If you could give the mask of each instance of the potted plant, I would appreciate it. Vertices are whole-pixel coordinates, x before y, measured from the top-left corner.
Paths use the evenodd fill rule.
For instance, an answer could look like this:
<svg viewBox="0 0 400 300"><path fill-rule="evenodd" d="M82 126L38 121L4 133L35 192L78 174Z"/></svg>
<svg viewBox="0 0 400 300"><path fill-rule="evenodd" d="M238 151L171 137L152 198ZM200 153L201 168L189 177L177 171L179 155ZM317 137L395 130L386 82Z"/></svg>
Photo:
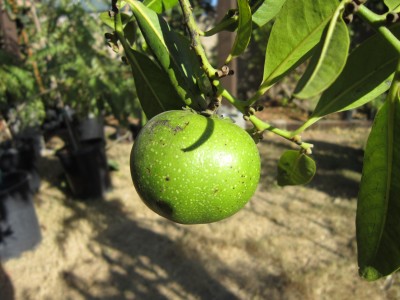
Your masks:
<svg viewBox="0 0 400 300"><path fill-rule="evenodd" d="M42 31L34 35L34 39L39 41L41 36L46 36L47 40L45 45L36 50L35 57L42 72L44 85L49 87L49 91L46 95L48 104L59 108L58 110L64 132L61 136L64 140L65 146L56 152L65 172L68 185L73 195L78 198L100 198L104 196L106 191L111 188L111 182L105 148L104 121L103 117L108 108L106 100L109 95L105 93L108 79L112 74L108 68L108 63L112 61L107 52L96 47L99 38L96 34L100 22L89 15L80 5L64 1L51 2L47 5L38 5L37 10L44 24Z"/></svg>
<svg viewBox="0 0 400 300"><path fill-rule="evenodd" d="M40 98L32 71L27 63L17 59L13 56L0 49L0 62L2 66L0 69L0 77L3 79L0 83L0 118L2 125L0 129L1 134L0 141L0 156L2 160L0 168L3 172L19 170L24 170L30 173L30 182L32 189L36 191L39 189L40 181L39 175L37 169L37 160L40 154L42 135L39 127L44 117L44 110L43 103Z"/></svg>

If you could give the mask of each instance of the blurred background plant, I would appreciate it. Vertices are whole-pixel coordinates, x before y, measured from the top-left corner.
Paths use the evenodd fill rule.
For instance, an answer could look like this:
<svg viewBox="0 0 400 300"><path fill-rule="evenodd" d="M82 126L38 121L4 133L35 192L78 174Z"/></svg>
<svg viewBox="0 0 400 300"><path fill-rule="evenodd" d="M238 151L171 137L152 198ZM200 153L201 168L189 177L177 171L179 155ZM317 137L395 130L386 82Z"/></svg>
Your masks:
<svg viewBox="0 0 400 300"><path fill-rule="evenodd" d="M7 120L13 133L17 133L25 129L25 128L37 126L43 121L45 116L44 107L38 93L38 89L33 75L32 68L25 62L19 61L13 56L3 50L0 49L0 115Z"/></svg>
<svg viewBox="0 0 400 300"><path fill-rule="evenodd" d="M36 28L30 24L35 33L35 45L37 49L33 58L37 61L42 74L44 83L48 90L44 98L45 104L60 104L71 107L80 117L84 118L91 115L112 114L122 123L126 123L129 116L137 116L139 109L139 103L136 99L133 81L128 68L123 66L122 62L115 59L115 55L105 47L104 39L101 29L102 24L95 14L89 12L96 9L88 3L84 6L76 2L51 0L41 2L37 7L41 28Z"/></svg>
<svg viewBox="0 0 400 300"><path fill-rule="evenodd" d="M4 119L10 122L10 111L18 119L22 126L40 125L45 117L45 109L70 107L79 118L111 114L123 125L127 125L131 117L135 118L140 117L140 105L137 100L132 76L128 67L124 66L122 62L117 59L115 54L106 47L101 22L95 12L97 8L92 5L90 1L73 2L61 0L35 1L28 1L27 5L21 7L9 0L3 0L3 7L9 16L17 26L19 45L18 53L7 52L0 45L0 97L1 113Z"/></svg>

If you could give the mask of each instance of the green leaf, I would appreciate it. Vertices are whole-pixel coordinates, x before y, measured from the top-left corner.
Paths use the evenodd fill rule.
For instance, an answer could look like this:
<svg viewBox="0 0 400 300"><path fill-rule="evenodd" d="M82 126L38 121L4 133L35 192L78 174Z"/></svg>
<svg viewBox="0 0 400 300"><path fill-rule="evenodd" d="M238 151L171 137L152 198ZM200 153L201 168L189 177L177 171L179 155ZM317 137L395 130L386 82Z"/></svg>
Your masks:
<svg viewBox="0 0 400 300"><path fill-rule="evenodd" d="M396 63L398 59L398 55L395 49L379 34L376 34L367 40L353 51L348 58L347 63L341 74L337 79L322 95L310 119L310 122L315 122L324 116L336 112L348 110L361 106L377 97L389 89L393 72L395 71ZM396 26L392 31L396 36L400 37L400 26Z"/></svg>
<svg viewBox="0 0 400 300"><path fill-rule="evenodd" d="M206 37L207 36L211 36L216 34L222 31L226 31L233 32L237 29L238 23L238 18L239 18L237 14L238 13L236 9L230 9L221 20L219 23L218 23L212 28L204 33Z"/></svg>
<svg viewBox="0 0 400 300"><path fill-rule="evenodd" d="M142 107L148 119L160 113L168 110L181 109L185 104L180 98L171 84L167 74L162 70L150 59L145 55L132 49L127 49L131 54L126 56L131 66L136 88L137 94Z"/></svg>
<svg viewBox="0 0 400 300"><path fill-rule="evenodd" d="M252 17L251 10L249 5L248 0L238 0L239 18L238 22L239 22L236 36L231 52L226 60L226 64L230 62L232 58L236 57L243 53L246 49L250 41L252 33Z"/></svg>
<svg viewBox="0 0 400 300"><path fill-rule="evenodd" d="M312 49L317 45L320 40L326 25L332 17L338 4L336 0L287 0L281 10L272 29L267 48L264 69L263 81L258 92L263 93L290 71L306 59L310 54Z"/></svg>
<svg viewBox="0 0 400 300"><path fill-rule="evenodd" d="M316 171L316 165L313 159L299 151L293 150L288 150L283 153L278 163L278 170L277 179L278 185L282 186L293 185L301 185L310 182L314 175Z"/></svg>
<svg viewBox="0 0 400 300"><path fill-rule="evenodd" d="M309 99L319 94L331 85L341 73L346 63L349 49L350 41L348 30L346 25L341 16L344 9L344 1L343 5L339 6L327 28L322 39L312 57L309 65L305 73L300 80L295 90L295 97L302 99Z"/></svg>
<svg viewBox="0 0 400 300"><path fill-rule="evenodd" d="M106 25L112 29L114 30L115 28L114 18L110 16L110 13L108 12L101 12L99 16L101 21ZM123 26L125 26L130 20L131 22L132 17L124 13L121 13L121 17Z"/></svg>
<svg viewBox="0 0 400 300"><path fill-rule="evenodd" d="M134 17L128 15L124 13L121 13L122 27L123 25L124 30L124 34L125 38L129 41L132 46L136 39L136 28L134 22ZM111 16L109 12L104 12L100 13L100 20L106 25L114 30L115 30L115 21L114 17ZM117 43L117 41L114 42Z"/></svg>
<svg viewBox="0 0 400 300"><path fill-rule="evenodd" d="M124 36L124 32L122 27L121 14L116 14L115 30L124 49L128 61L131 66L138 97L143 110L147 118L150 118L164 111L176 109L181 109L185 104L179 96L164 70L160 69L158 65L145 55L131 48Z"/></svg>
<svg viewBox="0 0 400 300"><path fill-rule="evenodd" d="M270 21L278 14L286 0L259 0L256 4L253 14L252 19L255 24L259 27L261 27L268 23Z"/></svg>
<svg viewBox="0 0 400 300"><path fill-rule="evenodd" d="M286 0L258 0L253 2L251 6L252 20L254 24L258 27L262 27L274 18L279 12L281 8ZM211 29L205 32L205 36L211 36L218 33L222 31L228 31L233 32L237 29L239 21L238 10L236 9L230 9L218 24L217 24Z"/></svg>
<svg viewBox="0 0 400 300"><path fill-rule="evenodd" d="M388 10L389 12L394 11L399 11L400 5L400 0L384 0L385 5L388 7Z"/></svg>
<svg viewBox="0 0 400 300"><path fill-rule="evenodd" d="M400 267L400 138L400 85L398 79L389 92L386 102L377 115L368 140L365 152L363 169L357 206L356 225L359 271L361 276L368 280L374 280L397 271Z"/></svg>
<svg viewBox="0 0 400 300"><path fill-rule="evenodd" d="M192 58L194 54L188 42L181 38L174 32L170 28L166 21L160 16L150 9L144 6L140 1L128 0L130 6L136 19L147 44L152 51L155 57L164 71L168 74L171 81L181 99L189 106L197 110L203 110L206 106L206 101L201 95L192 74L196 72L201 72L199 64L186 63L189 61L193 62Z"/></svg>
<svg viewBox="0 0 400 300"><path fill-rule="evenodd" d="M145 6L151 9L157 13L161 13L165 11L174 7L178 2L178 0L144 0L143 3Z"/></svg>

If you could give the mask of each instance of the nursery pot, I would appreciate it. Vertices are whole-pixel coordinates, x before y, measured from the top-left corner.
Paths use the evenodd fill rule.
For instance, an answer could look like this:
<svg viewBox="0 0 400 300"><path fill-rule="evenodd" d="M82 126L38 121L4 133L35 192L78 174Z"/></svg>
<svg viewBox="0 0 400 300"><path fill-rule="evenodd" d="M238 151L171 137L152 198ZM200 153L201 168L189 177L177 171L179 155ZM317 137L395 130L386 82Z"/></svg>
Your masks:
<svg viewBox="0 0 400 300"><path fill-rule="evenodd" d="M25 251L34 249L41 242L41 234L39 225L32 199L32 193L29 184L29 173L22 171L13 171L15 172L4 173L1 178L0 187L0 260L5 260L16 257Z"/></svg>
<svg viewBox="0 0 400 300"><path fill-rule="evenodd" d="M75 125L75 130L79 141L84 141L97 140L99 139L104 140L104 121L102 117L94 117L92 118L88 118L81 120L77 121Z"/></svg>
<svg viewBox="0 0 400 300"><path fill-rule="evenodd" d="M20 170L27 171L29 174L29 182L30 188L32 192L36 192L39 190L41 181L36 165L37 159L41 150L35 149L30 143L24 144L19 141L16 149L11 147L4 149L0 150L0 171L5 173L14 172Z"/></svg>
<svg viewBox="0 0 400 300"><path fill-rule="evenodd" d="M16 138L16 147L18 151L19 155L18 159L19 161L18 168L25 170L29 170L35 167L37 163L37 161L40 156L42 145L42 136L41 132L34 128L30 128L19 134Z"/></svg>
<svg viewBox="0 0 400 300"><path fill-rule="evenodd" d="M57 155L64 169L68 185L72 193L75 197L83 199L94 198L103 198L107 190L111 187L111 183L105 150L105 143L100 139L80 143L79 149L74 150L70 148L65 147L58 151Z"/></svg>

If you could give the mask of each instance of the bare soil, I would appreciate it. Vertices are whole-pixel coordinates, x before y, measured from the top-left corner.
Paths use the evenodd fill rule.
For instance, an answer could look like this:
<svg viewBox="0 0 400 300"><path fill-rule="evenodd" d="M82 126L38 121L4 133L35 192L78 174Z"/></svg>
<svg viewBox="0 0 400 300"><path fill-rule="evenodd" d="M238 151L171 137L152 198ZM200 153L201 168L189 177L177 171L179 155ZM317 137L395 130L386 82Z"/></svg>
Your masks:
<svg viewBox="0 0 400 300"><path fill-rule="evenodd" d="M24 253L21 257L4 262L0 271L0 298L25 300L70 299L281 299L400 299L400 281L397 275L372 283L366 282L359 278L357 271L355 228L356 199L361 172L363 152L368 130L351 128L307 132L302 138L315 144L314 155L319 171L310 185L280 188L275 182L277 160L284 149L290 149L292 145L272 135L267 135L259 147L262 157L262 175L257 192L245 208L229 219L214 224L186 226L175 224L156 215L143 204L136 193L130 179L129 164L130 143L112 144L107 156L119 164L120 170L112 173L113 188L104 200L78 201L65 194L61 179L62 171L57 159L53 157L41 158L42 187L34 199L42 231L43 241L34 251Z"/></svg>

